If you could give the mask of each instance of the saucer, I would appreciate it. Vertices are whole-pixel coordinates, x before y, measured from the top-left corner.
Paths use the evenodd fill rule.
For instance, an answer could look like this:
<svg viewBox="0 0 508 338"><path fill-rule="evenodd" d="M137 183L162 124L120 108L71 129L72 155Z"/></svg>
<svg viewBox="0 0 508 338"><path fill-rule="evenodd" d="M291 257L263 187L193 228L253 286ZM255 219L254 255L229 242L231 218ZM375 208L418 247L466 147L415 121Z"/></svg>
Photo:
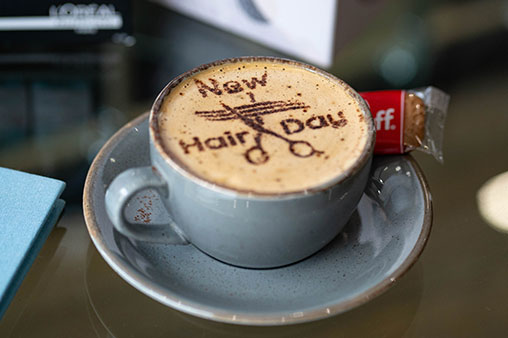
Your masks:
<svg viewBox="0 0 508 338"><path fill-rule="evenodd" d="M360 305L387 290L413 265L423 250L431 230L432 211L430 194L422 173L411 156L380 156L374 158L369 183L356 211L341 234L319 252L300 262L280 268L259 270L234 267L217 261L190 245L182 246L134 241L118 233L107 216L104 203L105 190L116 176L127 168L150 165L149 151L148 114L144 114L126 125L111 138L98 154L89 171L84 190L83 205L85 219L91 239L104 259L123 279L148 296L172 308L200 317L216 321L248 325L279 325L304 322L330 317ZM147 190L134 197L127 207L125 216L141 224L160 222L167 214L156 193Z"/></svg>

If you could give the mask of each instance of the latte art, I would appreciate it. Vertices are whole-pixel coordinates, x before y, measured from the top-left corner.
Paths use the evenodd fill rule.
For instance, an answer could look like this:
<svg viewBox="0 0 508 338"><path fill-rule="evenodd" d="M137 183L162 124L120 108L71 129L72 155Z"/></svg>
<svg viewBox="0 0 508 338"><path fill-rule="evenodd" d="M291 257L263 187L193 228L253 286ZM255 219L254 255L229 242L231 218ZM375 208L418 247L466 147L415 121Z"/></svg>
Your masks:
<svg viewBox="0 0 508 338"><path fill-rule="evenodd" d="M364 111L349 87L340 81L299 65L267 60L269 61L241 61L212 66L185 79L173 88L163 101L158 119L161 141L165 150L173 160L188 171L209 182L235 190L266 194L277 194L294 192L315 188L332 181L353 166L367 146L369 128Z"/></svg>

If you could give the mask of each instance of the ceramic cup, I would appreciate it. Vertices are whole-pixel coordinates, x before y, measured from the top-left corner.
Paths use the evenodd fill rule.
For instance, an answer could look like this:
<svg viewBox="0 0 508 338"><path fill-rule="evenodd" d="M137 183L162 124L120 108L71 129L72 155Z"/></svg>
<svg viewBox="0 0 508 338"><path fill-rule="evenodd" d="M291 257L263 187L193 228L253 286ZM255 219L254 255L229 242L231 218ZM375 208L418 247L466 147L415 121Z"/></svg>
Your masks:
<svg viewBox="0 0 508 338"><path fill-rule="evenodd" d="M335 77L314 67L285 59L262 57L243 58L222 60L196 68L174 79L164 88L155 101L150 111L150 153L152 166L128 169L116 177L108 188L105 198L107 212L116 229L122 234L135 240L173 244L191 244L216 259L237 266L252 268L270 268L294 263L311 255L326 245L341 231L355 209L365 189L370 168L375 138L375 130L367 105L355 91L348 87L368 122L368 139L367 144L353 166L326 184L302 192L285 194L259 194L242 192L216 185L201 178L184 169L163 150L159 134L158 123L159 112L164 99L181 81L206 68L220 64L253 60L293 64L330 78ZM164 224L135 224L126 219L124 211L130 199L145 188L157 190L171 218Z"/></svg>

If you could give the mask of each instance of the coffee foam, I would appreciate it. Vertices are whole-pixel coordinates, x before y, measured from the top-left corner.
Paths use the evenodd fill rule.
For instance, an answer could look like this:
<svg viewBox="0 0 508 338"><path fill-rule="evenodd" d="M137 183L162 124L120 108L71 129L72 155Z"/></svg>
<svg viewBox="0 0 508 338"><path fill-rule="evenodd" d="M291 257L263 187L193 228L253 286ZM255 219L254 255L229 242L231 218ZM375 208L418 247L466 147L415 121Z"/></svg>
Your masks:
<svg viewBox="0 0 508 338"><path fill-rule="evenodd" d="M162 102L158 121L161 141L165 150L174 161L195 175L214 184L239 191L266 194L282 194L312 189L332 181L352 167L367 146L369 126L359 104L345 85L338 81L297 65L263 61L243 61L213 66L197 73L179 83Z"/></svg>

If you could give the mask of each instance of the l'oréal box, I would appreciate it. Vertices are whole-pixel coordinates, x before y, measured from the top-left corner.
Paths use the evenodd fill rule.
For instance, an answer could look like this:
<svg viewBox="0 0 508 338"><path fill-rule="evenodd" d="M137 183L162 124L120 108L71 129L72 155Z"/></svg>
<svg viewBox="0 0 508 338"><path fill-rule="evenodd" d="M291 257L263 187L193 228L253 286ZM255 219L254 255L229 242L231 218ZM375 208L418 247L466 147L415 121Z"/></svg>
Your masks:
<svg viewBox="0 0 508 338"><path fill-rule="evenodd" d="M11 45L33 43L48 45L64 45L88 42L97 42L110 41L121 42L128 45L131 40L133 44L131 15L132 11L130 1L118 0L70 0L66 1L48 0L20 0L12 1L2 0L0 4L0 45L7 43Z"/></svg>

